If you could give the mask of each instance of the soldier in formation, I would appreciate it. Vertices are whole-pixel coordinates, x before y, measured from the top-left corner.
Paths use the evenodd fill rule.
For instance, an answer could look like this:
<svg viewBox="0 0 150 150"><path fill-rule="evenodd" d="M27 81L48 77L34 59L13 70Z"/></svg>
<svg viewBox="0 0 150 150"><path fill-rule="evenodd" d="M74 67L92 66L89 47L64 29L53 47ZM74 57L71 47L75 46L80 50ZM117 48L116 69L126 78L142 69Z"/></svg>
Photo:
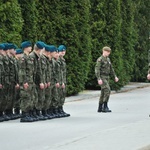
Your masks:
<svg viewBox="0 0 150 150"><path fill-rule="evenodd" d="M31 122L50 119L54 118L67 117L71 115L66 113L65 113L63 109L65 98L66 73L66 67L65 60L62 55L62 51L66 51L66 48L61 49L56 47L53 45L48 45L41 41L37 41L34 46L32 51L32 43L29 41L25 41L21 43L21 49L17 49L16 45L9 43L4 43L0 44L0 122L6 121L14 119L20 118L20 122Z"/></svg>

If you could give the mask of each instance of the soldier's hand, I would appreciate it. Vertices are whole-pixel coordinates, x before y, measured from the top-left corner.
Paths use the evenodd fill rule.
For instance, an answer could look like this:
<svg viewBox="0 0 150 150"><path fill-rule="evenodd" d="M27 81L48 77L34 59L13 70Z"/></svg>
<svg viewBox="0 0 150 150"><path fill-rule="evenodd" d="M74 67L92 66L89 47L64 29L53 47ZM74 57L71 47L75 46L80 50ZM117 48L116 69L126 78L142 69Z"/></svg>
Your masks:
<svg viewBox="0 0 150 150"><path fill-rule="evenodd" d="M47 83L44 84L45 90L48 86Z"/></svg>
<svg viewBox="0 0 150 150"><path fill-rule="evenodd" d="M0 85L0 89L4 88L3 87L1 83Z"/></svg>
<svg viewBox="0 0 150 150"><path fill-rule="evenodd" d="M150 74L148 74L147 77L148 80L150 80Z"/></svg>
<svg viewBox="0 0 150 150"><path fill-rule="evenodd" d="M56 87L59 88L60 86L60 84L58 83L56 83Z"/></svg>
<svg viewBox="0 0 150 150"><path fill-rule="evenodd" d="M45 87L46 86L42 83L40 83L40 89L44 89Z"/></svg>
<svg viewBox="0 0 150 150"><path fill-rule="evenodd" d="M20 87L19 84L16 84L15 87L17 89L21 88Z"/></svg>
<svg viewBox="0 0 150 150"><path fill-rule="evenodd" d="M50 82L48 82L47 84L48 88L50 86Z"/></svg>
<svg viewBox="0 0 150 150"><path fill-rule="evenodd" d="M62 86L63 90L65 88L65 84L63 82Z"/></svg>
<svg viewBox="0 0 150 150"><path fill-rule="evenodd" d="M103 82L100 78L100 80L98 80L98 84L101 85L103 84Z"/></svg>
<svg viewBox="0 0 150 150"><path fill-rule="evenodd" d="M115 77L115 82L118 82L119 81L118 77Z"/></svg>
<svg viewBox="0 0 150 150"><path fill-rule="evenodd" d="M26 90L29 86L28 83L26 83L23 85Z"/></svg>

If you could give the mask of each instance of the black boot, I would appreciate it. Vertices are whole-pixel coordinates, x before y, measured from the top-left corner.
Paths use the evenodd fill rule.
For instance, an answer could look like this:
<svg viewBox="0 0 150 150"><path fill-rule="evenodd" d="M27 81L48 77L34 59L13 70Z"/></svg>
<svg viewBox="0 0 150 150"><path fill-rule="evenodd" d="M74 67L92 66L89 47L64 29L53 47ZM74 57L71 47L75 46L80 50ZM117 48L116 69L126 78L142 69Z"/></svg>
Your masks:
<svg viewBox="0 0 150 150"><path fill-rule="evenodd" d="M20 116L20 109L18 108L14 108L14 114L16 119L20 118L21 114Z"/></svg>
<svg viewBox="0 0 150 150"><path fill-rule="evenodd" d="M61 113L63 116L64 117L69 117L71 115L67 113L63 110L63 106L62 105L59 109Z"/></svg>
<svg viewBox="0 0 150 150"><path fill-rule="evenodd" d="M6 111L5 109L5 114L11 119L9 120L13 120L16 119L15 115L14 115L12 110L11 109L7 109Z"/></svg>
<svg viewBox="0 0 150 150"><path fill-rule="evenodd" d="M108 102L104 102L104 106L102 110L102 112L108 113L106 112L110 112L112 111L108 108L107 103Z"/></svg>
<svg viewBox="0 0 150 150"><path fill-rule="evenodd" d="M30 117L29 112L22 112L21 119L20 117L20 122L33 122L34 120Z"/></svg>
<svg viewBox="0 0 150 150"><path fill-rule="evenodd" d="M47 112L47 110L42 110L42 114L43 116L49 118L47 119L52 119L52 115L51 117Z"/></svg>
<svg viewBox="0 0 150 150"><path fill-rule="evenodd" d="M38 116L39 120L47 120L48 118L49 117L44 117L41 113L41 111L36 109L36 113Z"/></svg>
<svg viewBox="0 0 150 150"><path fill-rule="evenodd" d="M102 112L102 106L104 105L99 103L98 110L97 112Z"/></svg>
<svg viewBox="0 0 150 150"><path fill-rule="evenodd" d="M53 109L51 108L47 110L47 111L49 115L50 117L51 115L51 119L56 118L56 116L53 112Z"/></svg>
<svg viewBox="0 0 150 150"><path fill-rule="evenodd" d="M39 120L35 114L34 116L33 110L30 110L29 113L30 118L31 117L33 121L38 121Z"/></svg>
<svg viewBox="0 0 150 150"><path fill-rule="evenodd" d="M61 118L61 114L58 112L58 108L53 108L53 112L55 116L55 118Z"/></svg>

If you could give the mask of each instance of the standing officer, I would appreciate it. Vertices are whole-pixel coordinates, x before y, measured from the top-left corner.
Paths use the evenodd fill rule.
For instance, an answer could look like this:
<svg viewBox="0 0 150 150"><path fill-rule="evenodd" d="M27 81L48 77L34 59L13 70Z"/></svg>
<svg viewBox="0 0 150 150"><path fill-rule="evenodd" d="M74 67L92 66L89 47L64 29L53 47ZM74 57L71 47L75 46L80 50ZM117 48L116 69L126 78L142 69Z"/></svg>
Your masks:
<svg viewBox="0 0 150 150"><path fill-rule="evenodd" d="M32 49L32 45L30 41L25 41L21 43L21 48L22 48L24 53L19 62L20 63L19 76L20 94L20 107L22 111L22 115L20 121L21 122L31 122L36 121L30 116L30 112L33 106L34 90L35 89L34 85L33 74L35 69L34 67L34 63L33 59L29 56L29 52L30 53Z"/></svg>
<svg viewBox="0 0 150 150"><path fill-rule="evenodd" d="M98 82L98 83L101 87L101 95L99 101L98 113L99 112L111 112L111 111L108 107L108 103L110 95L111 90L109 84L109 77L110 75L114 76L115 82L118 82L119 79L117 77L115 73L110 60L109 57L111 51L110 47L105 46L104 48L103 46L102 52L103 50L102 56L98 58L96 64L95 68L95 72Z"/></svg>
<svg viewBox="0 0 150 150"><path fill-rule="evenodd" d="M64 57L66 53L66 47L63 45L61 45L58 47L59 55L60 68L61 74L61 78L59 92L60 92L59 95L60 102L59 103L59 111L64 115L62 116L67 117L71 115L69 114L65 112L64 113L63 106L65 102L66 90L66 62L64 58Z"/></svg>
<svg viewBox="0 0 150 150"><path fill-rule="evenodd" d="M44 63L42 58L41 56L45 47L44 42L40 41L37 41L34 45L34 50L30 53L30 57L34 60L34 65L35 69L34 74L34 79L36 90L35 96L34 97L33 106L33 110L34 116L35 116L40 120L45 120L49 118L47 117L42 115L42 108L45 97L45 76L44 72L42 72L44 69L42 63Z"/></svg>

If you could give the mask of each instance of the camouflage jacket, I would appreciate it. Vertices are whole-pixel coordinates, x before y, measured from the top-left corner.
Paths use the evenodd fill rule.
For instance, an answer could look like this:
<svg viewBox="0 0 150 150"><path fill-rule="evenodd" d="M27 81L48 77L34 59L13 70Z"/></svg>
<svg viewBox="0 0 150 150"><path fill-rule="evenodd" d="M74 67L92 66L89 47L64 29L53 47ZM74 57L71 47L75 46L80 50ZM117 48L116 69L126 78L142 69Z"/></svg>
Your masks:
<svg viewBox="0 0 150 150"><path fill-rule="evenodd" d="M109 77L111 75L115 77L116 76L112 65L110 59L108 57L104 57L102 54L102 56L98 58L96 63L95 70L95 74L98 80L101 79L102 76Z"/></svg>
<svg viewBox="0 0 150 150"><path fill-rule="evenodd" d="M4 68L3 61L3 57L4 56L0 55L0 84L2 84L3 86L4 82Z"/></svg>
<svg viewBox="0 0 150 150"><path fill-rule="evenodd" d="M60 63L61 75L60 74L61 82L62 83L66 84L66 63L64 58L62 57L59 58Z"/></svg>

